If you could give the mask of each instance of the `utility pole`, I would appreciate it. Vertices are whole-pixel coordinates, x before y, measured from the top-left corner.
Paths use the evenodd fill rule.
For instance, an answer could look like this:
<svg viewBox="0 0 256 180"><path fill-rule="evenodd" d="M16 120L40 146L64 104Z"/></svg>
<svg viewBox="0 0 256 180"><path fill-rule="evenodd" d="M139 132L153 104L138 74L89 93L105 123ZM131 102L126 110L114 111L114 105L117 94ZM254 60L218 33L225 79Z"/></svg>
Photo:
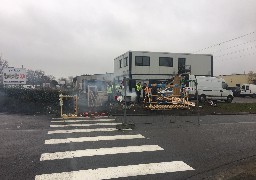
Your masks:
<svg viewBox="0 0 256 180"><path fill-rule="evenodd" d="M135 128L135 124L133 123L127 123L127 113L126 115L127 111L126 113L127 107L127 98L126 94L127 88L127 79L125 76L123 80L124 86L124 115L122 124L118 125L116 125L116 129L120 130L127 129L133 129Z"/></svg>
<svg viewBox="0 0 256 180"><path fill-rule="evenodd" d="M124 124L127 124L126 120L126 116L127 104L127 99L126 95L127 87L126 77L125 76L123 82L124 80L124 100L125 104L124 111Z"/></svg>
<svg viewBox="0 0 256 180"><path fill-rule="evenodd" d="M198 125L200 125L199 112L199 106L198 93L198 87L197 78L195 81L196 86L196 90L197 102L197 117Z"/></svg>

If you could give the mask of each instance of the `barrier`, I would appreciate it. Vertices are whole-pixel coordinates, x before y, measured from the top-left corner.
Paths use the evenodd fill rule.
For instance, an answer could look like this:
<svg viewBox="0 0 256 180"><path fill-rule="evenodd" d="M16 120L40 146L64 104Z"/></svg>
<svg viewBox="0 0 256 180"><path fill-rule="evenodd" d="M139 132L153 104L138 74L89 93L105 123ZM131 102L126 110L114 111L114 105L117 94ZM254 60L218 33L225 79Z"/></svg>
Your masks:
<svg viewBox="0 0 256 180"><path fill-rule="evenodd" d="M77 117L78 109L78 96L76 95L65 95L61 94L59 95L60 105L60 111L61 109L60 115L62 118L69 117ZM68 115L63 113L63 98L73 98L74 104L74 111L73 113L69 113Z"/></svg>

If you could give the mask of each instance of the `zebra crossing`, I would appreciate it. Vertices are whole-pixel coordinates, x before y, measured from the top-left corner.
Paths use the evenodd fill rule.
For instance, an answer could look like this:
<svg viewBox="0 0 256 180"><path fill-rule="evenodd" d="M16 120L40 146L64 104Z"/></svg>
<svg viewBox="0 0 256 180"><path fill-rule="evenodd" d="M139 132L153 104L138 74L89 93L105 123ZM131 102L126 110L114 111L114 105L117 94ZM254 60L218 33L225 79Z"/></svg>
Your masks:
<svg viewBox="0 0 256 180"><path fill-rule="evenodd" d="M72 149L64 151L60 148L59 151L49 152L45 152L41 154L40 161L43 165L49 161L52 166L56 162L71 160L75 158L90 158L103 157L110 158L112 161L118 154L118 157L128 159L137 153L143 155L143 153L149 153L164 152L163 148L156 144L132 143L136 140L144 140L147 138L141 134L128 130L121 134L114 126L121 123L115 123L115 119L101 118L103 119L86 119L68 120L52 120L47 136L50 138L45 140L45 146L55 146L55 151L60 146L65 146L72 147ZM117 166L110 165L109 167L103 167L80 169L70 171L54 172L49 173L47 172L42 173L35 176L35 180L61 179L87 179L94 180L118 178L133 177L166 173L188 171L195 170L183 161L157 162L138 162L134 164L122 164L122 160L119 160L120 164ZM71 145L72 143L77 144L87 143L88 147L80 149L76 149L76 146ZM99 146L101 148L92 148L96 145L103 142L105 142L109 147L101 147L101 143ZM98 133L92 137L92 133ZM89 167L91 163L86 161ZM122 142L121 147L118 143ZM52 169L55 167L47 167Z"/></svg>

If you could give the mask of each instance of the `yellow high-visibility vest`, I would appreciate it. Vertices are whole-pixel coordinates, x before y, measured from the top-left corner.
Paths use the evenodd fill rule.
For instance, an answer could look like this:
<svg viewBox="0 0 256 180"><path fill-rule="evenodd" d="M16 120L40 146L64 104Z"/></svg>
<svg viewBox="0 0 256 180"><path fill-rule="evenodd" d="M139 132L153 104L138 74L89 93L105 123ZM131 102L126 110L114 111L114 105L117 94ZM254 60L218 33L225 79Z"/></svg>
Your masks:
<svg viewBox="0 0 256 180"><path fill-rule="evenodd" d="M108 86L107 88L107 92L108 94L112 93L112 86Z"/></svg>
<svg viewBox="0 0 256 180"><path fill-rule="evenodd" d="M141 85L137 84L136 85L136 91L141 91L142 87Z"/></svg>

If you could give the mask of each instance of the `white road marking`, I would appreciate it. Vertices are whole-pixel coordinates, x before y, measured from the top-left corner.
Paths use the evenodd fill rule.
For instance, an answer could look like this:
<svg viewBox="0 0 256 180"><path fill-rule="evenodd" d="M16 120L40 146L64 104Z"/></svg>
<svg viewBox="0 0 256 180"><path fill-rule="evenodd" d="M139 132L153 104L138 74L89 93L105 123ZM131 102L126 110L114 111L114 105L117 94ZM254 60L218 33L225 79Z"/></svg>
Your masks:
<svg viewBox="0 0 256 180"><path fill-rule="evenodd" d="M59 120L72 119L86 119L91 117L70 117L68 118L52 118L52 120Z"/></svg>
<svg viewBox="0 0 256 180"><path fill-rule="evenodd" d="M45 140L45 144L59 144L64 143L81 142L89 142L96 141L113 140L130 139L146 138L140 134L136 134L138 135L122 135L108 136L104 136L88 137L71 138L63 139L53 139Z"/></svg>
<svg viewBox="0 0 256 180"><path fill-rule="evenodd" d="M229 123L217 123L220 125L225 125L238 124L236 122L233 122Z"/></svg>
<svg viewBox="0 0 256 180"><path fill-rule="evenodd" d="M92 116L94 117L86 116L87 117L82 116L80 117L74 117L60 118L52 118L52 120L65 120L66 118L66 120L70 119L68 120L73 119L88 119L92 118L96 119L101 118L109 118L109 116Z"/></svg>
<svg viewBox="0 0 256 180"><path fill-rule="evenodd" d="M67 180L71 179L84 180L95 180L108 179L125 177L129 177L143 175L149 175L163 173L183 171L194 170L194 169L182 161L174 161L170 162L153 163L145 164L131 165L125 166L121 166L104 168L92 169L75 171L49 174L37 175L34 180L46 180L50 179L59 180Z"/></svg>
<svg viewBox="0 0 256 180"><path fill-rule="evenodd" d="M256 123L256 122L239 122L237 123L246 124L252 124Z"/></svg>
<svg viewBox="0 0 256 180"><path fill-rule="evenodd" d="M45 153L41 155L40 161L51 160L62 159L78 157L84 157L93 156L104 155L121 154L139 152L150 152L155 151L164 150L164 149L157 145L143 145L139 146L135 146L119 147L104 148L96 149L89 149L83 150L69 151L61 152L49 153Z"/></svg>
<svg viewBox="0 0 256 180"><path fill-rule="evenodd" d="M119 131L115 128L96 128L94 129L79 129L63 130L58 130L48 131L48 134L64 134L68 133L66 134L73 133L80 133L95 132L104 132ZM131 129L126 129L129 130Z"/></svg>
<svg viewBox="0 0 256 180"><path fill-rule="evenodd" d="M50 125L50 127L82 127L97 126L104 126L102 125L107 126L114 126L122 123L95 123L93 124L74 124L60 125Z"/></svg>
<svg viewBox="0 0 256 180"><path fill-rule="evenodd" d="M55 121L51 121L52 123L56 123L59 122L57 123L70 122L90 122L88 121L97 122L106 122L115 121L115 119L85 119L83 120L67 120Z"/></svg>
<svg viewBox="0 0 256 180"><path fill-rule="evenodd" d="M245 124L255 124L256 122L229 122L225 123L210 123L200 124L203 125L232 125Z"/></svg>

